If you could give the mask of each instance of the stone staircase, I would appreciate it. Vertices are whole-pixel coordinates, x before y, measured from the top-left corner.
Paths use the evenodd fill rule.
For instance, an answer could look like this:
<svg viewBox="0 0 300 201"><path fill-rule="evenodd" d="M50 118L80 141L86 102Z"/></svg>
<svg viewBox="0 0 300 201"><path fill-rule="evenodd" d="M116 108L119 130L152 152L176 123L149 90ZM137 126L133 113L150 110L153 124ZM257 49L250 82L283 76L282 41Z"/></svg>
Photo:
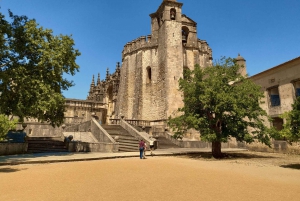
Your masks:
<svg viewBox="0 0 300 201"><path fill-rule="evenodd" d="M119 142L119 151L122 152L138 152L138 147L139 141L119 125L101 125L108 133L110 135L115 139L116 135L119 138L115 141Z"/></svg>
<svg viewBox="0 0 300 201"><path fill-rule="evenodd" d="M30 153L36 153L55 152L66 152L68 151L63 139L60 137L29 137L27 138L28 146L27 152Z"/></svg>

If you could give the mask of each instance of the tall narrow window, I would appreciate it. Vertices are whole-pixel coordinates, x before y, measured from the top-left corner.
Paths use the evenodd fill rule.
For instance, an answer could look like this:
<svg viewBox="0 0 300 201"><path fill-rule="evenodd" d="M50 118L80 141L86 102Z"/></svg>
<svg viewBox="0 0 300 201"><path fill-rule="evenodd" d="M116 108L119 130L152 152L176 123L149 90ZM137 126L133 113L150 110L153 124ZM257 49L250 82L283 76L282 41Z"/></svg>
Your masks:
<svg viewBox="0 0 300 201"><path fill-rule="evenodd" d="M151 68L149 65L147 68L147 76L146 83L151 83L151 79L152 75Z"/></svg>
<svg viewBox="0 0 300 201"><path fill-rule="evenodd" d="M184 46L188 41L189 28L188 30L188 28L184 26L183 28L182 26L182 42Z"/></svg>
<svg viewBox="0 0 300 201"><path fill-rule="evenodd" d="M170 9L170 18L171 20L175 20L176 18L176 10L177 9L174 8Z"/></svg>
<svg viewBox="0 0 300 201"><path fill-rule="evenodd" d="M275 87L271 88L268 90L269 94L270 106L272 107L276 106L280 106L280 99L278 87Z"/></svg>

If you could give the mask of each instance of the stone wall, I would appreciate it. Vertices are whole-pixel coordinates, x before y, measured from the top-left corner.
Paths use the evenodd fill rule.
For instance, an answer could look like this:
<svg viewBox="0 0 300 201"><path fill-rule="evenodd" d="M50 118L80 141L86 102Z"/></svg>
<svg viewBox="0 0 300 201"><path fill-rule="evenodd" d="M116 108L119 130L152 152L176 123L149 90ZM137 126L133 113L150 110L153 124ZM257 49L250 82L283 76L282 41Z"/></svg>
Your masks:
<svg viewBox="0 0 300 201"><path fill-rule="evenodd" d="M10 155L21 154L25 154L27 150L28 146L28 143L0 143L0 155Z"/></svg>
<svg viewBox="0 0 300 201"><path fill-rule="evenodd" d="M62 128L60 127L54 127L50 125L45 123L33 122L26 122L27 126L24 130L25 133L26 131L27 136L32 137L61 137L62 133ZM18 124L17 127L17 129L22 130L22 124Z"/></svg>
<svg viewBox="0 0 300 201"><path fill-rule="evenodd" d="M269 147L260 143L245 144L246 148L252 151L265 152L277 153L292 154L300 154L300 144L299 142L291 144L290 144L285 141L274 140L271 147ZM240 147L239 145L238 147Z"/></svg>
<svg viewBox="0 0 300 201"><path fill-rule="evenodd" d="M68 151L71 152L106 152L104 153L118 152L119 148L119 143L110 143L102 142L96 143L78 142L70 142L68 146Z"/></svg>
<svg viewBox="0 0 300 201"><path fill-rule="evenodd" d="M116 142L101 126L95 119L92 119L91 122L91 131L94 136L98 141L99 142L112 143L116 143Z"/></svg>
<svg viewBox="0 0 300 201"><path fill-rule="evenodd" d="M256 84L260 85L263 92L265 96L261 101L261 107L266 110L267 114L273 117L277 117L283 113L292 109L291 105L293 104L295 97L295 89L293 84L295 80L300 80L300 59L299 57L295 59L282 64L275 67L267 70L251 77L250 77ZM272 106L270 101L269 92L273 88L278 88L279 95L280 99L280 105L276 106Z"/></svg>
<svg viewBox="0 0 300 201"><path fill-rule="evenodd" d="M69 125L76 124L88 121L92 118L92 112L100 120L105 123L106 119L106 109L104 103L91 100L86 100L70 99L66 99L66 105L65 103L66 110L64 114L65 118L64 124Z"/></svg>
<svg viewBox="0 0 300 201"><path fill-rule="evenodd" d="M91 132L98 141L98 142L115 143L115 140L103 129L99 123L99 122L94 119L90 119L92 120L86 122L68 127L63 131L68 132L72 132L76 131L83 132Z"/></svg>
<svg viewBox="0 0 300 201"><path fill-rule="evenodd" d="M183 106L182 95L179 90L178 80L183 77L183 68L186 67L193 69L195 64L199 64L203 67L210 65L212 60L212 52L206 41L197 39L197 31L196 22L181 13L182 3L165 1L164 0L155 13L150 14L151 20L151 35L140 37L130 42L125 45L122 54L122 64L119 89L117 97L116 112L118 117L123 116L127 119L158 120L167 118L171 115L174 115L178 108ZM185 45L182 42L182 32L183 26L189 30L188 39ZM176 19L170 19L170 9L176 9Z"/></svg>
<svg viewBox="0 0 300 201"><path fill-rule="evenodd" d="M120 122L121 127L123 128L133 136L137 139L142 139L147 143L149 144L150 138L149 140L149 135L145 132L140 132L137 130L132 126L122 119Z"/></svg>

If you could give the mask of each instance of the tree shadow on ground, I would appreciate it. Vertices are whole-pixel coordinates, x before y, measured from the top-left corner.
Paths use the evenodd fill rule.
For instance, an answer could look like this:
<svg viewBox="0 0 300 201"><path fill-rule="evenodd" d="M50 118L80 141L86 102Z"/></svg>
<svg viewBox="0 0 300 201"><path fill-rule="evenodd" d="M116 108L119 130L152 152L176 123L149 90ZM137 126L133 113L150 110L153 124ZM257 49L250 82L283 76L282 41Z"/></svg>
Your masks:
<svg viewBox="0 0 300 201"><path fill-rule="evenodd" d="M242 159L247 159L264 158L269 159L276 158L278 157L270 156L266 156L258 154L250 153L239 153L231 152L229 153L224 153L224 157L219 159L215 159L212 155L211 153L189 153L186 155L188 158L195 159L204 159L221 160L225 160Z"/></svg>
<svg viewBox="0 0 300 201"><path fill-rule="evenodd" d="M300 170L300 164L289 164L287 165L281 165L280 167L293 169L297 169Z"/></svg>
<svg viewBox="0 0 300 201"><path fill-rule="evenodd" d="M26 170L28 168L22 168L20 169L16 168L6 167L4 168L0 168L0 173L10 173L17 172L22 170Z"/></svg>

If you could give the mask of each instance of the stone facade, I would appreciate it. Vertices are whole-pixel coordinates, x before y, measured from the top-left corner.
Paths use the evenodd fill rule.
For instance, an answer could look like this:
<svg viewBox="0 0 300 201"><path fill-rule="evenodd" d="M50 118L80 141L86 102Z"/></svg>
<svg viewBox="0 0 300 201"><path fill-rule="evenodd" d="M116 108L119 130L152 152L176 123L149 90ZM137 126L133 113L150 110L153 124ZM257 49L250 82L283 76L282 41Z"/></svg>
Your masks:
<svg viewBox="0 0 300 201"><path fill-rule="evenodd" d="M263 91L265 96L261 103L261 107L266 111L269 116L273 118L273 122L270 122L269 125L281 129L284 122L279 116L285 112L290 111L295 100L297 96L300 96L300 56L294 59L262 72L250 77L255 83L261 86L261 90Z"/></svg>
<svg viewBox="0 0 300 201"><path fill-rule="evenodd" d="M112 99L108 98L110 93L106 88L101 101L106 104L107 112L108 117L117 118L124 116L128 119L134 119L154 121L157 120L163 120L174 114L178 108L183 106L182 96L179 90L178 80L183 77L183 72L185 68L193 69L196 63L204 67L212 64L212 51L205 40L201 40L197 38L197 23L182 13L182 8L183 4L179 3L174 0L170 1L163 1L155 13L150 14L151 20L151 34L147 36L143 36L127 43L124 47L122 54L122 65L121 69L117 68L113 76L117 74L120 82L115 85L120 88L114 90ZM96 96L95 90L91 90L90 93L89 97ZM91 89L99 86L97 83L97 86L91 86Z"/></svg>
<svg viewBox="0 0 300 201"><path fill-rule="evenodd" d="M193 69L195 64L199 63L204 67L211 64L212 58L212 53L210 48L206 42L197 38L197 29L196 24L193 20L182 14L182 4L175 1L163 1L155 13L150 14L151 20L151 34L146 37L141 37L126 44L122 53L122 64L120 84L121 87L118 96L118 108L117 115L121 114L129 119L156 120L166 119L177 111L178 108L183 106L182 97L179 91L178 80L183 77L183 72L184 68Z"/></svg>
<svg viewBox="0 0 300 201"><path fill-rule="evenodd" d="M100 102L92 100L86 100L70 99L66 99L66 106L65 104L66 110L65 114L65 119L64 124L69 125L76 124L84 122L89 121L92 117L93 116L100 121L102 122L100 123L104 123L106 122L106 118L102 118L106 116L107 110L103 102Z"/></svg>
<svg viewBox="0 0 300 201"><path fill-rule="evenodd" d="M197 38L197 23L182 13L183 4L173 0L164 0L155 13L150 14L151 22L151 34L146 36L142 36L126 44L122 52L122 64L117 64L115 72L111 75L107 70L105 80L101 81L99 74L96 85L93 77L87 100L86 101L67 99L67 104L66 121L72 122L85 121L89 120L93 114L103 123L109 123L109 119L119 118L123 116L127 119L136 120L146 120L151 122L152 132L156 132L156 128L162 129L163 133L165 128L164 120L173 115L178 108L183 106L182 95L178 88L178 81L183 75L184 68L194 69L195 64L205 67L212 64L212 51L206 41ZM250 77L254 82L262 87L265 97L262 101L261 107L273 118L273 122L268 122L269 126L274 126L280 129L284 120L278 116L285 112L291 110L291 105L294 101L296 96L300 95L300 57L297 58ZM242 56L238 55L236 59L237 63L244 66L240 73L245 76L247 75L246 68L246 61ZM195 132L191 134L195 137Z"/></svg>

